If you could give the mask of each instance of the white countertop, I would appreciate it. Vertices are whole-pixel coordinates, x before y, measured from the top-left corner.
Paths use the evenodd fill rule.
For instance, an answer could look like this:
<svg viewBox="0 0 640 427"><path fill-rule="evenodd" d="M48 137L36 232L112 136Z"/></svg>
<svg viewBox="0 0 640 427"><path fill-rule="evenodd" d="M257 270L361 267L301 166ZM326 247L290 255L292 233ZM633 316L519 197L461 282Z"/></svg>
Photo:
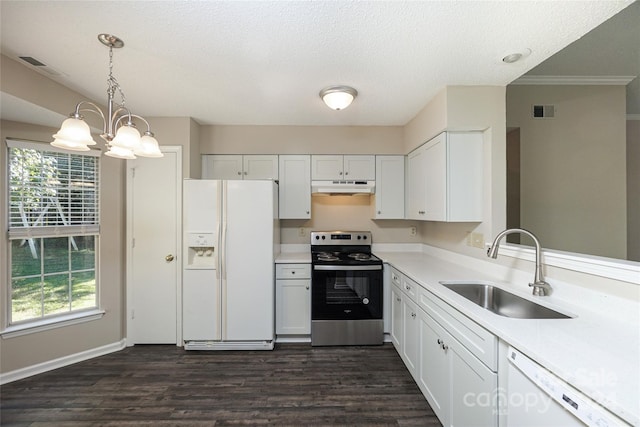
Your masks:
<svg viewBox="0 0 640 427"><path fill-rule="evenodd" d="M278 264L301 263L311 263L311 255L309 251L305 252L281 252L276 258L275 263Z"/></svg>
<svg viewBox="0 0 640 427"><path fill-rule="evenodd" d="M630 308L612 300L608 306L606 296L598 307L580 305L582 295L578 294L574 304L553 296L534 297L526 283L516 285L499 281L490 275L491 268L477 269L482 262L471 258L472 262L465 264L454 262L420 252L386 252L373 250L376 255L501 339L518 349L543 366L632 425L640 425L640 308L633 304ZM480 307L441 285L439 281L447 280L487 280L513 293L575 317L571 319L516 319L500 316Z"/></svg>

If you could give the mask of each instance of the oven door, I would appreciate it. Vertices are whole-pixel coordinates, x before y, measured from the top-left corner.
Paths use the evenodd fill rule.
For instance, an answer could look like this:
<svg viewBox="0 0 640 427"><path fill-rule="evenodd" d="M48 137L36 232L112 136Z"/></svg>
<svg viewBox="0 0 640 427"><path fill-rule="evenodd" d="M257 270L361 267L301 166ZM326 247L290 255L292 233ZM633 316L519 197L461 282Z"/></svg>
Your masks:
<svg viewBox="0 0 640 427"><path fill-rule="evenodd" d="M382 265L350 266L328 265L314 265L312 276L312 320L341 320L382 319L383 299L383 282Z"/></svg>

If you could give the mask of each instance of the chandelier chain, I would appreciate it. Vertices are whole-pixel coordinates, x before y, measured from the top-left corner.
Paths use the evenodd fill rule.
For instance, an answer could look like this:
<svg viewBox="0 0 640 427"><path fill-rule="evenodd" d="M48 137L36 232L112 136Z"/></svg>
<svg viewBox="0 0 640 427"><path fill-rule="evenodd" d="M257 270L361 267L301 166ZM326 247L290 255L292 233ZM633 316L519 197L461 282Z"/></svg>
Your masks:
<svg viewBox="0 0 640 427"><path fill-rule="evenodd" d="M113 48L111 45L109 48L109 77L107 81L110 93L113 93L117 89L120 95L122 101L120 105L124 107L126 103L125 95L113 73Z"/></svg>

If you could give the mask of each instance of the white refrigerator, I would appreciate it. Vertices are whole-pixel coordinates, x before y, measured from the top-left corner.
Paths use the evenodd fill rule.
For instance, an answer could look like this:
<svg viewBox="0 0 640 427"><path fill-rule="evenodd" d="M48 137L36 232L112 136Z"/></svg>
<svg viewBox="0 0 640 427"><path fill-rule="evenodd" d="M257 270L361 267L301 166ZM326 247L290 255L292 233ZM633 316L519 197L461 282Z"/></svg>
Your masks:
<svg viewBox="0 0 640 427"><path fill-rule="evenodd" d="M274 279L274 260L279 251L279 223L278 218L277 185L273 181L213 180L198 180L186 179L183 188L183 239L184 251L182 294L183 338L185 350L236 350L273 349L275 336L274 315L275 296Z"/></svg>

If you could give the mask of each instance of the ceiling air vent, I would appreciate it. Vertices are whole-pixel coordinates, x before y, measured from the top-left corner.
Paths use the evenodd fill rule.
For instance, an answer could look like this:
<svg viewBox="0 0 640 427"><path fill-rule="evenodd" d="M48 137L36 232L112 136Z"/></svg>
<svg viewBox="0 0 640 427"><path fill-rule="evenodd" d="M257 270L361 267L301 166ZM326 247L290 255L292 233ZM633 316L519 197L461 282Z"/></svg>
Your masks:
<svg viewBox="0 0 640 427"><path fill-rule="evenodd" d="M555 118L555 105L533 105L532 112L532 118Z"/></svg>

